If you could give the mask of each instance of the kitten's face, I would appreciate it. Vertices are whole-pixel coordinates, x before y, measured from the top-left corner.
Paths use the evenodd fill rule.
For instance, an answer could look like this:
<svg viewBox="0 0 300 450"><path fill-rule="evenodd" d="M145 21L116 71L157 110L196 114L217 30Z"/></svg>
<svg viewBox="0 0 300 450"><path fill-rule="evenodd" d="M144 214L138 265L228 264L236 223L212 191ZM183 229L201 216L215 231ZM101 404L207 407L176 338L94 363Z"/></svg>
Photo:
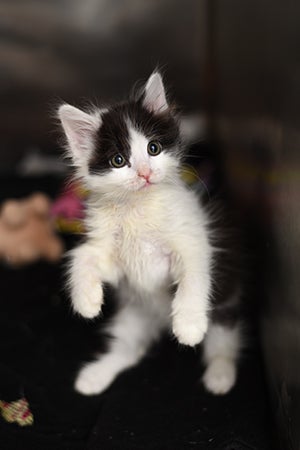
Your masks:
<svg viewBox="0 0 300 450"><path fill-rule="evenodd" d="M180 162L180 141L178 125L168 106L163 85L160 75L156 73L149 78L142 97L136 101L122 104L106 110L88 114L68 105L63 105L60 109L60 117L65 130L74 164L77 169L78 175L84 178L87 184L91 189L103 192L135 191L150 188L161 183L172 183L177 175Z"/></svg>

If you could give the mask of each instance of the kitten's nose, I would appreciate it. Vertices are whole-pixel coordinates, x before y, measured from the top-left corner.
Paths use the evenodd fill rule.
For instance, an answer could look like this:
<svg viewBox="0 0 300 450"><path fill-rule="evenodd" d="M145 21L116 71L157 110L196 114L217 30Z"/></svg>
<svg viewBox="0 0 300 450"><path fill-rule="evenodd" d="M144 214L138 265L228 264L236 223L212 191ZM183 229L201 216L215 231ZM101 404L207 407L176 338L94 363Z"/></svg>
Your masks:
<svg viewBox="0 0 300 450"><path fill-rule="evenodd" d="M145 181L149 181L149 179L151 175L151 173L152 173L150 168L146 167L141 167L143 168L139 168L138 172L138 176L143 178L147 180Z"/></svg>

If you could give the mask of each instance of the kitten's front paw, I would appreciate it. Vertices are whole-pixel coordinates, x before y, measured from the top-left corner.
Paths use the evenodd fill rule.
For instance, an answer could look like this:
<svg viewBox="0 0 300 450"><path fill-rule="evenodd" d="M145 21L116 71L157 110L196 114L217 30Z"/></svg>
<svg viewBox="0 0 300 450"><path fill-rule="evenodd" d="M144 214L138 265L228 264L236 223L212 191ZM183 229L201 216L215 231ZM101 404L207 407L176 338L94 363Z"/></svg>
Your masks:
<svg viewBox="0 0 300 450"><path fill-rule="evenodd" d="M187 311L183 312L178 312L173 318L173 327L172 325L173 332L177 339L180 344L187 345L192 347L198 344L202 341L207 330L208 325L208 321L206 316L199 316L199 314L196 314L191 311Z"/></svg>
<svg viewBox="0 0 300 450"><path fill-rule="evenodd" d="M88 285L84 285L79 288L73 290L72 295L72 302L74 310L81 315L86 318L93 318L97 316L100 312L103 301L103 290L100 282L98 281L97 283L93 283Z"/></svg>

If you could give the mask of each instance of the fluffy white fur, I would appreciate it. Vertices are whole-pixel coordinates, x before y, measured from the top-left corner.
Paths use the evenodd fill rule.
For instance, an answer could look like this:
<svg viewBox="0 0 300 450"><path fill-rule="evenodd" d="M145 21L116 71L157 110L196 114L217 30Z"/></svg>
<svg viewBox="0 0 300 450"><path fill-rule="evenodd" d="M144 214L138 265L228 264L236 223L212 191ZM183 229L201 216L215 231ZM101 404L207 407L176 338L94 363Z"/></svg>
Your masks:
<svg viewBox="0 0 300 450"><path fill-rule="evenodd" d="M71 252L69 280L73 309L84 317L91 318L100 314L103 298L102 283L106 282L120 288L121 308L109 327L111 339L109 352L82 369L76 382L76 389L85 394L101 393L121 371L137 363L164 328L170 327L180 344L194 346L202 341L208 327L208 311L210 306L212 250L208 234L208 219L195 194L186 187L180 179L178 159L168 152L152 157L147 152L148 139L129 123L131 151L130 166L114 169L103 175L90 175L87 171L87 163L92 152L94 127L102 125L100 114L89 115L64 104L59 112L69 143L69 149L79 173L91 191L87 212L87 241ZM233 385L235 373L230 362L235 359L234 338L214 328L206 337L206 356L208 368L203 382L214 393L224 393ZM152 111L160 111L168 107L160 74L153 74L146 85L145 106ZM170 293L170 283L176 283L178 287L174 299ZM223 352L217 353L223 339ZM220 378L219 372L225 372L225 380Z"/></svg>
<svg viewBox="0 0 300 450"><path fill-rule="evenodd" d="M154 297L157 290L169 284L171 280L179 284L172 308L173 324L174 332L180 342L189 345L200 343L207 328L207 314L211 284L210 271L212 250L209 243L207 229L207 219L204 213L198 206L198 201L194 193L188 190L178 179L174 185L168 184L153 185L118 195L113 200L112 195L100 197L92 195L87 219L88 239L86 243L73 250L70 278L74 308L83 315L90 317L99 313L102 301L102 297L99 280L116 285L126 277L130 286L140 292L150 292ZM145 184L144 181L136 179L135 184ZM84 309L95 312L85 314Z"/></svg>
<svg viewBox="0 0 300 450"><path fill-rule="evenodd" d="M203 382L207 390L215 394L225 394L235 385L237 368L236 367L241 345L240 326L239 324L232 328L226 327L219 324L212 324L209 328L204 343L204 360L207 366L203 378Z"/></svg>

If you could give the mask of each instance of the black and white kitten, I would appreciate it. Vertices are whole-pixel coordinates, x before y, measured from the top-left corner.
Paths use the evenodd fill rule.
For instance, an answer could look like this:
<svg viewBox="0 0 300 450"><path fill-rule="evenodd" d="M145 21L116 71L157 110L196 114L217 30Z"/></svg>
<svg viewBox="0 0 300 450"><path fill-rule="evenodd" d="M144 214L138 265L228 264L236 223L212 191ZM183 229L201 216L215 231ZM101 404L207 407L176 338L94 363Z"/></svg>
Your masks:
<svg viewBox="0 0 300 450"><path fill-rule="evenodd" d="M93 318L100 313L103 302L103 282L117 287L120 304L119 309L109 326L110 342L109 350L95 361L86 365L79 373L75 386L78 391L87 395L99 393L106 389L120 372L138 363L151 345L165 329L170 329L180 344L191 346L204 342L204 361L206 365L203 381L207 389L216 394L225 394L233 387L236 377L236 366L241 343L239 318L229 313L239 302L238 280L230 281L230 289L222 296L214 276L219 252L225 251L216 247L210 216L196 194L181 179L181 164L185 150L180 137L179 117L168 104L161 76L157 71L151 75L139 97L112 107L87 113L67 104L60 106L59 114L68 142L68 150L77 174L90 192L87 208L85 241L71 251L69 282L73 307L75 311L87 318ZM229 262L224 258L224 275Z"/></svg>

